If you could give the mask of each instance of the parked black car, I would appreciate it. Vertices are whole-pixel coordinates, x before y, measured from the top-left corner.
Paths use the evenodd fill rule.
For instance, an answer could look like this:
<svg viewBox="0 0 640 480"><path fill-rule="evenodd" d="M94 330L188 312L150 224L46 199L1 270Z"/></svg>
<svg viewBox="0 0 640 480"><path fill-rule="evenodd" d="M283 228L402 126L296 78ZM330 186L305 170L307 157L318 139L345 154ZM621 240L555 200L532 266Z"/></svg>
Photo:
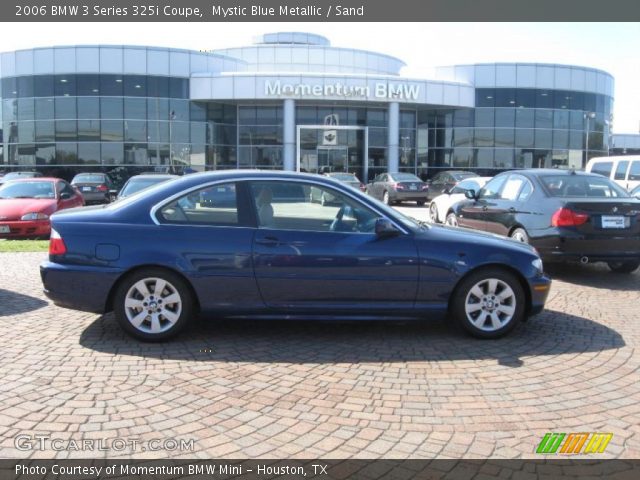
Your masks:
<svg viewBox="0 0 640 480"><path fill-rule="evenodd" d="M461 181L468 178L479 177L476 173L465 171L448 170L436 174L432 179L427 181L429 188L427 192L427 199L429 201L447 191L449 191Z"/></svg>
<svg viewBox="0 0 640 480"><path fill-rule="evenodd" d="M385 173L377 175L367 186L366 191L368 194L377 199L382 200L385 204L390 205L404 201L415 201L420 206L424 205L427 200L428 185L413 174L405 173Z"/></svg>
<svg viewBox="0 0 640 480"><path fill-rule="evenodd" d="M112 199L114 192L112 191L113 185L111 178L106 173L79 173L71 180L71 185L76 187L81 193L86 204L97 203L109 203Z"/></svg>
<svg viewBox="0 0 640 480"><path fill-rule="evenodd" d="M544 261L567 261L578 260L583 263L599 261L607 262L611 270L628 274L640 266L640 201L612 181L600 175L567 170L547 169L533 169L507 172L497 175L478 192L467 191L468 200L456 204L447 220L449 224L473 228L508 236L520 241L529 243L537 249Z"/></svg>

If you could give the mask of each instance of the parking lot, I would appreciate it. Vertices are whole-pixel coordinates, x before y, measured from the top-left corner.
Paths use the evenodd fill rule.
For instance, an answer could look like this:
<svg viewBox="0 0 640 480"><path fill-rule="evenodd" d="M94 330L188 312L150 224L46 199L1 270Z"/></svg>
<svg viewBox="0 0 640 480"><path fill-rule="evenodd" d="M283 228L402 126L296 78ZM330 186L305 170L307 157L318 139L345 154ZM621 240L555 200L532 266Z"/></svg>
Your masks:
<svg viewBox="0 0 640 480"><path fill-rule="evenodd" d="M617 276L600 266L569 266L550 270L554 280L546 311L515 330L509 337L495 341L473 340L440 322L351 323L199 321L177 340L166 344L141 344L122 333L111 314L102 316L61 309L50 304L42 294L38 268L44 253L0 253L0 390L0 457L134 457L393 458L484 458L536 458L535 449L546 432L610 432L614 435L603 457L637 458L640 454L640 407L638 306L640 299L640 273ZM193 450L148 451L132 448L91 451L17 450L14 437L38 434L65 441L90 439L193 440Z"/></svg>

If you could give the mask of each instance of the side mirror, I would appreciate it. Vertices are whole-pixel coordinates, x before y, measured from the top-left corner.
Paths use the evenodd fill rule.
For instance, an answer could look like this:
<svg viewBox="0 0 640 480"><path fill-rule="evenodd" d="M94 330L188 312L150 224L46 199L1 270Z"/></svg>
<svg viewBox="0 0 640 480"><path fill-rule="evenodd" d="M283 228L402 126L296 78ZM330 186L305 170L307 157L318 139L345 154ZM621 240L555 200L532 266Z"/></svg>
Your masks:
<svg viewBox="0 0 640 480"><path fill-rule="evenodd" d="M477 198L477 194L475 190L471 189L465 191L465 197L471 200L476 200Z"/></svg>
<svg viewBox="0 0 640 480"><path fill-rule="evenodd" d="M71 194L66 192L64 192L60 194L60 199L63 200L67 200L71 198Z"/></svg>
<svg viewBox="0 0 640 480"><path fill-rule="evenodd" d="M398 235L400 232L393 224L392 222L385 218L377 218L375 225L375 234L380 237L389 237Z"/></svg>

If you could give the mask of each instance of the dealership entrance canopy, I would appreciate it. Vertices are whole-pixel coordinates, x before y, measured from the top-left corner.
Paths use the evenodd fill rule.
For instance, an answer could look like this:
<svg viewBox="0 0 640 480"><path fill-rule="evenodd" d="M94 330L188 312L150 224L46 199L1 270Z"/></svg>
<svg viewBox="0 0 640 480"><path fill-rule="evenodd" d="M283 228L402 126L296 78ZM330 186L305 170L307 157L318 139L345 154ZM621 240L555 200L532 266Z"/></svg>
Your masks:
<svg viewBox="0 0 640 480"><path fill-rule="evenodd" d="M315 172L350 171L365 181L384 171L404 171L429 176L444 168L469 169L490 174L504 169L535 167L582 167L588 157L608 154L613 96L613 78L608 73L587 67L525 63L502 63L435 67L430 79L403 78L400 73L405 64L401 60L379 53L331 46L327 38L309 33L286 32L261 35L251 46L204 52L140 46L81 46L40 48L1 53L2 147L0 170L30 169L67 177L79 171L108 171L117 177L148 170L195 170L237 168L283 169Z"/></svg>

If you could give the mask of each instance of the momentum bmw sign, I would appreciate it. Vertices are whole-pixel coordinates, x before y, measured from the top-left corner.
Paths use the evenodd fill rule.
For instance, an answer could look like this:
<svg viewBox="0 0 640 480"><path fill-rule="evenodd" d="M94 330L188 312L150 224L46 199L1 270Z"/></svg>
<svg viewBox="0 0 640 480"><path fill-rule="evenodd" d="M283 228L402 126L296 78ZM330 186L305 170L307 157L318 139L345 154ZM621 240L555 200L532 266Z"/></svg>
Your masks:
<svg viewBox="0 0 640 480"><path fill-rule="evenodd" d="M335 97L371 99L370 98L380 99L417 100L420 92L420 86L413 84L389 84L385 82L377 82L372 85L349 85L339 82L324 84L284 83L279 80L265 82L265 96L272 96Z"/></svg>

